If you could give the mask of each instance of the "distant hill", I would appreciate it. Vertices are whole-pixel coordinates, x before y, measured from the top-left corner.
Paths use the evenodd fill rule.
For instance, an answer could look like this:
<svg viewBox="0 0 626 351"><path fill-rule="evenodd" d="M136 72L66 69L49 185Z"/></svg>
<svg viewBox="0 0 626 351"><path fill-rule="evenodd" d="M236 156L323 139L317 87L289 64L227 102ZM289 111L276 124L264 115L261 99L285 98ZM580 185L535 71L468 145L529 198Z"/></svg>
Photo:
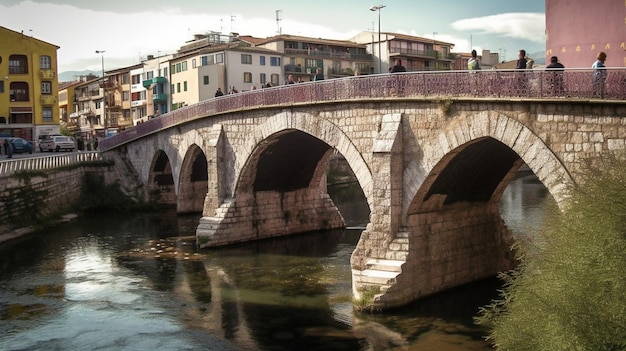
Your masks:
<svg viewBox="0 0 626 351"><path fill-rule="evenodd" d="M80 76L85 76L91 74L92 74L96 76L101 76L101 71L98 71L84 70L82 71L68 71L60 73L59 73L58 77L58 81L61 82L66 82L77 81Z"/></svg>

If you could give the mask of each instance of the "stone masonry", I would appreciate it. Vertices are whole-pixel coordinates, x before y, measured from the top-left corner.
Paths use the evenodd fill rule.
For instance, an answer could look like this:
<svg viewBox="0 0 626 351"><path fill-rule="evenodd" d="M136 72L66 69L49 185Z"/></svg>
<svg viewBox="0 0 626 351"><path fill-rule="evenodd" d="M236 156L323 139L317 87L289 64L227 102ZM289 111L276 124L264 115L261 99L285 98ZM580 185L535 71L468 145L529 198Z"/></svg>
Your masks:
<svg viewBox="0 0 626 351"><path fill-rule="evenodd" d="M329 101L287 106L269 106L201 118L137 140L105 153L105 157L125 157L131 162L144 186L153 182L155 161L161 153L166 156L173 181L177 201L201 201L203 215L197 231L198 243L203 246L223 245L267 237L343 226L343 220L325 190L325 171L328 155L320 158L308 188L289 191L254 191L251 185L261 163L260 153L286 133L305 133L326 144L330 151L343 155L363 190L371 210L370 222L361 237L351 259L354 298L364 298L363 291L374 290L376 297L370 302L374 308L389 308L405 304L417 298L494 274L512 267L511 235L499 216L497 206L502 191L519 167L525 164L538 176L561 208L567 205L569 186L579 180L578 172L583 161L626 149L626 104L621 101L594 101L481 99L401 98L387 97L352 101ZM190 168L198 156L207 162L207 177L201 191L184 191ZM465 184L463 179L474 179L477 184ZM488 176L499 171L497 180ZM499 162L502 156L508 156L507 162ZM199 207L178 204L179 208ZM453 182L448 188L443 180Z"/></svg>

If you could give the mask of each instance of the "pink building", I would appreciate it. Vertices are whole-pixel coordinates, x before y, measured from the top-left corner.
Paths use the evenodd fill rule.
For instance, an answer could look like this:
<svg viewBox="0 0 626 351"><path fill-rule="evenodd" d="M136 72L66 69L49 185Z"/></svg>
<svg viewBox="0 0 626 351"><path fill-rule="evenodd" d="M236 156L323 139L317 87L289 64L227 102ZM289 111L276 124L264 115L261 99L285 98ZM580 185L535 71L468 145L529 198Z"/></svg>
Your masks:
<svg viewBox="0 0 626 351"><path fill-rule="evenodd" d="M548 63L551 56L558 56L559 60L568 68L589 68L596 59L597 53L603 50L607 55L607 60L605 64L610 67L626 67L626 0L546 0L546 58Z"/></svg>

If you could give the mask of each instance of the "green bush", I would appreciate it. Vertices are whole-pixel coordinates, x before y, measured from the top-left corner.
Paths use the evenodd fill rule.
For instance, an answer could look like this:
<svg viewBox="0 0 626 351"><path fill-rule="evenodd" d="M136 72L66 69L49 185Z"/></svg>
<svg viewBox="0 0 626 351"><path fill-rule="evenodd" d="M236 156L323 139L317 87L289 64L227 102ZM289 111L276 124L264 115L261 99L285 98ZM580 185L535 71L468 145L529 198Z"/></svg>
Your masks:
<svg viewBox="0 0 626 351"><path fill-rule="evenodd" d="M574 188L566 210L553 218L542 233L535 236L532 246L521 247L520 266L514 271L503 276L505 283L500 299L482 309L476 322L490 329L489 340L500 350L556 351L561 350L626 350L626 162L613 158L605 160L596 160L594 165L588 164L584 171L585 175L580 187Z"/></svg>

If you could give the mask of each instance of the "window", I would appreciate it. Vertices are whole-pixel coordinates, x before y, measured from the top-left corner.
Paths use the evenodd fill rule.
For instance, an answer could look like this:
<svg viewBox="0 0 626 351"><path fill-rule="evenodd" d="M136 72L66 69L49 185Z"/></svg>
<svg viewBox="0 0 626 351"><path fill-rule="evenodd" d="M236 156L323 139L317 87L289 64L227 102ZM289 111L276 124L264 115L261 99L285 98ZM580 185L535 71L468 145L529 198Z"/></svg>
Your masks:
<svg viewBox="0 0 626 351"><path fill-rule="evenodd" d="M28 64L27 66L28 61L26 56L24 55L11 55L9 58L9 73L12 74L28 74Z"/></svg>
<svg viewBox="0 0 626 351"><path fill-rule="evenodd" d="M149 80L153 78L154 77L154 73L153 71L150 71L146 72L146 80Z"/></svg>
<svg viewBox="0 0 626 351"><path fill-rule="evenodd" d="M183 71L187 71L188 68L187 61L185 61L181 63L181 70Z"/></svg>
<svg viewBox="0 0 626 351"><path fill-rule="evenodd" d="M187 81L184 81L183 84L183 91L187 91L188 90L187 88L188 84L187 86Z"/></svg>
<svg viewBox="0 0 626 351"><path fill-rule="evenodd" d="M24 82L12 82L10 85L10 100L13 101L29 101L29 94L28 83Z"/></svg>
<svg viewBox="0 0 626 351"><path fill-rule="evenodd" d="M260 73L260 84L262 85L266 84L267 80L266 82L266 74L264 73Z"/></svg>
<svg viewBox="0 0 626 351"><path fill-rule="evenodd" d="M176 92L179 93L180 93L181 89L181 87L180 83L176 83L177 87Z"/></svg>
<svg viewBox="0 0 626 351"><path fill-rule="evenodd" d="M252 83L252 73L248 72L244 72L244 78L243 76L244 83Z"/></svg>
<svg viewBox="0 0 626 351"><path fill-rule="evenodd" d="M266 65L266 57L264 56L260 56L260 65L262 66Z"/></svg>
<svg viewBox="0 0 626 351"><path fill-rule="evenodd" d="M51 60L50 56L45 55L41 55L43 56L40 56L40 69L51 69Z"/></svg>
<svg viewBox="0 0 626 351"><path fill-rule="evenodd" d="M196 65L196 59L192 59L192 68L196 69L194 68L198 67Z"/></svg>
<svg viewBox="0 0 626 351"><path fill-rule="evenodd" d="M171 84L170 92L171 91L173 94L175 92L175 88L174 84Z"/></svg>
<svg viewBox="0 0 626 351"><path fill-rule="evenodd" d="M52 108L46 107L45 106L42 110L42 118L43 122L53 122L53 113Z"/></svg>
<svg viewBox="0 0 626 351"><path fill-rule="evenodd" d="M122 98L123 101L129 101L130 97L130 92L128 91L123 91Z"/></svg>
<svg viewBox="0 0 626 351"><path fill-rule="evenodd" d="M215 63L223 63L224 61L224 54L222 53L218 54L216 54L215 57Z"/></svg>
<svg viewBox="0 0 626 351"><path fill-rule="evenodd" d="M210 76L206 75L204 76L203 77L203 84L205 85L209 85L209 77Z"/></svg>
<svg viewBox="0 0 626 351"><path fill-rule="evenodd" d="M121 80L122 84L128 84L129 82L129 76L128 74L124 74L121 76Z"/></svg>
<svg viewBox="0 0 626 351"><path fill-rule="evenodd" d="M135 75L133 75L132 78L132 84L140 84L141 82L141 78L139 74Z"/></svg>
<svg viewBox="0 0 626 351"><path fill-rule="evenodd" d="M244 64L252 64L252 55L248 54L241 54L241 63Z"/></svg>
<svg viewBox="0 0 626 351"><path fill-rule="evenodd" d="M271 84L272 86L276 86L280 85L279 78L279 74L272 74L271 77Z"/></svg>
<svg viewBox="0 0 626 351"><path fill-rule="evenodd" d="M280 61L280 57L270 57L270 65L273 66L279 66L281 65Z"/></svg>
<svg viewBox="0 0 626 351"><path fill-rule="evenodd" d="M4 81L0 81L0 93L4 93Z"/></svg>
<svg viewBox="0 0 626 351"><path fill-rule="evenodd" d="M208 56L202 56L201 59L201 65L203 66L208 65Z"/></svg>
<svg viewBox="0 0 626 351"><path fill-rule="evenodd" d="M41 81L41 93L44 94L51 94L52 92L51 82L47 81L43 81L42 83Z"/></svg>

